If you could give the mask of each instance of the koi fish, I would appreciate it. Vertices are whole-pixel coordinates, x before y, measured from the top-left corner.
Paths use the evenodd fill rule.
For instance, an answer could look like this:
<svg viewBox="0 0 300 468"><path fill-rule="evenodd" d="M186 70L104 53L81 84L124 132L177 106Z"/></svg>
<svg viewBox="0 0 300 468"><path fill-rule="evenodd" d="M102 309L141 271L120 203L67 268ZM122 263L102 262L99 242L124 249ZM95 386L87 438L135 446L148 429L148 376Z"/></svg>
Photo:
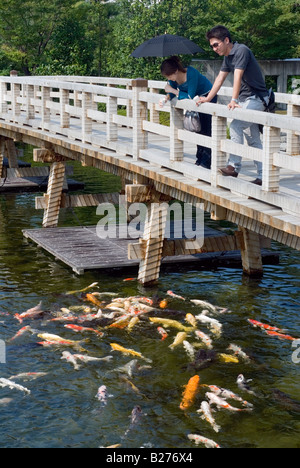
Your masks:
<svg viewBox="0 0 300 468"><path fill-rule="evenodd" d="M136 374L141 371L150 369L153 367L149 366L140 366L138 362L138 360L134 359L125 365L125 366L114 369L112 372L124 373L128 375L131 378L133 378L134 374Z"/></svg>
<svg viewBox="0 0 300 468"><path fill-rule="evenodd" d="M136 406L132 411L130 418L131 422L129 427L122 438L123 439L127 436L129 432L133 429L140 423L141 419L144 415L144 414L141 407L140 406Z"/></svg>
<svg viewBox="0 0 300 468"><path fill-rule="evenodd" d="M165 299L161 301L159 305L160 308L163 309L167 308L168 304L168 303L167 299Z"/></svg>
<svg viewBox="0 0 300 468"><path fill-rule="evenodd" d="M206 448L213 448L220 449L221 447L215 442L214 441L200 435L194 434L189 434L188 437L189 440L194 442L197 445L204 444Z"/></svg>
<svg viewBox="0 0 300 468"><path fill-rule="evenodd" d="M123 282L128 282L137 280L137 278L126 278L128 279L124 279Z"/></svg>
<svg viewBox="0 0 300 468"><path fill-rule="evenodd" d="M8 342L11 342L18 338L28 331L32 330L30 326L26 326L22 328L13 336L13 337L8 340Z"/></svg>
<svg viewBox="0 0 300 468"><path fill-rule="evenodd" d="M193 328L184 326L179 322L175 320L161 318L155 317L149 317L149 319L152 323L159 324L160 324L167 328L175 328L181 331L189 332L193 331Z"/></svg>
<svg viewBox="0 0 300 468"><path fill-rule="evenodd" d="M197 322L195 316L190 313L188 313L185 318L185 319L192 327L196 328L197 326Z"/></svg>
<svg viewBox="0 0 300 468"><path fill-rule="evenodd" d="M200 377L196 374L195 376L191 378L186 386L184 391L183 394L183 398L179 408L182 410L186 410L190 408L194 404L199 388L200 381Z"/></svg>
<svg viewBox="0 0 300 468"><path fill-rule="evenodd" d="M149 359L145 358L142 354L131 349L124 348L124 347L115 343L111 343L110 345L114 351L122 352L124 354L128 355L132 355L140 358L145 360L150 363L152 363L153 362Z"/></svg>
<svg viewBox="0 0 300 468"><path fill-rule="evenodd" d="M164 328L162 327L158 327L157 330L162 337L161 341L164 341L167 337L168 339L168 334Z"/></svg>
<svg viewBox="0 0 300 468"><path fill-rule="evenodd" d="M74 354L74 358L79 360L85 363L94 362L99 361L108 362L114 358L112 356L108 356L104 358L97 358L84 355L78 354Z"/></svg>
<svg viewBox="0 0 300 468"><path fill-rule="evenodd" d="M283 340L296 341L297 339L289 335L287 335L273 331L270 331L266 330L266 332L269 336L276 337Z"/></svg>
<svg viewBox="0 0 300 468"><path fill-rule="evenodd" d="M8 387L11 389L15 389L23 392L29 394L27 395L31 394L31 391L28 389L10 380L4 378L0 378L0 387L5 388L3 387Z"/></svg>
<svg viewBox="0 0 300 468"><path fill-rule="evenodd" d="M104 406L108 405L107 404L107 400L108 396L109 396L107 391L107 387L103 385L98 390L96 397L101 403Z"/></svg>
<svg viewBox="0 0 300 468"><path fill-rule="evenodd" d="M128 315L123 315L113 323L106 328L115 328L122 329L126 328L129 324L131 317Z"/></svg>
<svg viewBox="0 0 300 468"><path fill-rule="evenodd" d="M136 316L134 317L132 317L128 325L127 329L130 333L134 327L140 322L139 318Z"/></svg>
<svg viewBox="0 0 300 468"><path fill-rule="evenodd" d="M231 406L227 401L219 397L213 393L210 392L206 393L206 395L207 399L208 398L210 406L212 404L214 404L219 408L225 409L231 412L241 412L248 411L248 409L242 409Z"/></svg>
<svg viewBox="0 0 300 468"><path fill-rule="evenodd" d="M174 342L168 347L173 350L176 347L182 344L183 342L187 337L187 333L185 332L179 332L175 338Z"/></svg>
<svg viewBox="0 0 300 468"><path fill-rule="evenodd" d="M62 338L60 336L44 333L38 335L38 337L44 340L45 340L45 344L41 343L37 343L42 345L44 346L56 344L57 345L72 346L76 347L81 351L85 351L84 349L80 347L81 341L77 341L69 340Z"/></svg>
<svg viewBox="0 0 300 468"><path fill-rule="evenodd" d="M21 314L15 314L14 317L21 323L23 323L23 320L36 317L44 313L44 312L41 308L42 302L40 302L37 306L24 312Z"/></svg>
<svg viewBox="0 0 300 468"><path fill-rule="evenodd" d="M219 358L222 362L229 363L234 363L238 364L239 363L239 359L235 356L230 355L221 353L219 354Z"/></svg>
<svg viewBox="0 0 300 468"><path fill-rule="evenodd" d="M88 301L92 303L98 307L102 307L102 303L91 293L92 294L86 294L86 296L85 296Z"/></svg>
<svg viewBox="0 0 300 468"><path fill-rule="evenodd" d="M212 341L209 336L202 332L203 331L197 330L196 329L195 334L197 339L201 339L201 341L205 344L208 349L212 349L213 348L212 343Z"/></svg>
<svg viewBox="0 0 300 468"><path fill-rule="evenodd" d="M177 299L185 301L186 299L178 295L174 294L174 291L173 293L170 289L168 292L167 290L167 295L175 299Z"/></svg>
<svg viewBox="0 0 300 468"><path fill-rule="evenodd" d="M192 361L194 360L195 356L195 350L193 346L188 341L184 340L183 343L184 348L187 354L191 360Z"/></svg>
<svg viewBox="0 0 300 468"><path fill-rule="evenodd" d="M214 385L210 385L208 386L210 390L210 391L214 393L218 396L226 400L228 399L232 399L241 403L246 407L253 408L253 404L249 403L242 398L231 391L226 389L221 388Z"/></svg>
<svg viewBox="0 0 300 468"><path fill-rule="evenodd" d="M253 395L255 395L255 392L252 391L249 386L248 383L252 382L252 379L247 379L241 374L240 374L237 379L237 384L240 389L241 390Z"/></svg>
<svg viewBox="0 0 300 468"><path fill-rule="evenodd" d="M234 344L230 344L230 346L226 349L233 351L235 354L236 355L240 357L245 361L249 363L250 361L250 359L248 355L244 352L243 352L241 348Z"/></svg>
<svg viewBox="0 0 300 468"><path fill-rule="evenodd" d="M83 327L76 325L71 324L69 325L64 325L65 328L70 329L78 333L79 332L92 332L96 334L100 337L103 337L104 335L104 333L99 331L92 328Z"/></svg>
<svg viewBox="0 0 300 468"><path fill-rule="evenodd" d="M78 293L82 293L88 291L88 290L98 286L98 282L96 282L92 284L87 287L80 290L74 291L70 291L65 294L67 295L74 295Z"/></svg>
<svg viewBox="0 0 300 468"><path fill-rule="evenodd" d="M195 316L196 319L202 323L207 325L210 328L214 330L218 333L221 333L222 329L222 324L217 320L207 316L206 313L208 313L208 311L203 311L202 314Z"/></svg>
<svg viewBox="0 0 300 468"><path fill-rule="evenodd" d="M217 308L211 304L205 301L197 300L191 300L191 302L197 306L201 307L203 309L207 309L214 313L217 313Z"/></svg>
<svg viewBox="0 0 300 468"><path fill-rule="evenodd" d="M44 377L45 376L49 374L47 373L40 372L40 373L31 372L29 373L21 373L11 377L7 380L14 380L18 379L26 381L30 381L35 380L38 378Z"/></svg>
<svg viewBox="0 0 300 468"><path fill-rule="evenodd" d="M79 370L80 368L80 367L77 363L75 356L74 356L69 352L66 351L62 353L62 355L61 359L64 360L65 360L73 364L75 370Z"/></svg>
<svg viewBox="0 0 300 468"><path fill-rule="evenodd" d="M202 414L201 419L203 419L207 421L212 427L214 431L218 433L220 431L221 427L218 425L216 423L212 415L211 410L209 404L205 401L204 400L201 404L201 408L197 411L198 414Z"/></svg>
<svg viewBox="0 0 300 468"><path fill-rule="evenodd" d="M257 328L257 327L262 329L263 330L273 331L276 332L283 332L285 331L276 327L271 326L255 320L252 320L248 319L248 322L253 325L253 327Z"/></svg>

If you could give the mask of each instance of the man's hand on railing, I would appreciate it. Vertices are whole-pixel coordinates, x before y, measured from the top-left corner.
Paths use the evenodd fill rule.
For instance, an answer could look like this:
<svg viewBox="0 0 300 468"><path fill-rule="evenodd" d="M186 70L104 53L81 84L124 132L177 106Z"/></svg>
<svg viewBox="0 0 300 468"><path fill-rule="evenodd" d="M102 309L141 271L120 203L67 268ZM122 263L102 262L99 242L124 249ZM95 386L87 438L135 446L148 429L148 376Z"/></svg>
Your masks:
<svg viewBox="0 0 300 468"><path fill-rule="evenodd" d="M228 105L228 109L231 110L233 110L237 108L241 108L241 106L234 100L232 100Z"/></svg>

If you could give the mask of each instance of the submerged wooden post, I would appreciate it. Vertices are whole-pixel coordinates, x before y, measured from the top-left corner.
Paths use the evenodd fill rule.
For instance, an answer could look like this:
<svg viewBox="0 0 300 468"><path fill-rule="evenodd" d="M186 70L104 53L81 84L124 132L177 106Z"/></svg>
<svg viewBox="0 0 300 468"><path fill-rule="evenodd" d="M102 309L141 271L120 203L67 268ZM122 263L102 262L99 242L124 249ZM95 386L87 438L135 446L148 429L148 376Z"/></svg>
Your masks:
<svg viewBox="0 0 300 468"><path fill-rule="evenodd" d="M64 183L65 175L65 164L62 162L55 162L51 165L48 185L47 196L46 194L47 202L47 207L44 212L43 224L43 228L52 228L57 227L60 209L61 205L62 193Z"/></svg>
<svg viewBox="0 0 300 468"><path fill-rule="evenodd" d="M240 243L241 253L244 273L252 277L259 277L263 276L263 265L262 261L261 248L260 235L245 228L239 226L239 230L242 235L240 239Z"/></svg>

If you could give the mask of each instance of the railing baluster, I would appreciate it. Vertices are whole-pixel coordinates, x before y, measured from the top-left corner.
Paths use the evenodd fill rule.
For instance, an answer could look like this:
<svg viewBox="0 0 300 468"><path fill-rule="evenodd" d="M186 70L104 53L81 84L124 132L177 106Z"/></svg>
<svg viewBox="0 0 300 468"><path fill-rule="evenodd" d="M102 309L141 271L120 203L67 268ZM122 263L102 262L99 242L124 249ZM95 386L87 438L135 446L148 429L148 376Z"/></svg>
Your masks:
<svg viewBox="0 0 300 468"><path fill-rule="evenodd" d="M274 154L280 151L280 129L276 128L270 127L265 126L263 140L264 140L263 147L263 190L267 192L279 192L280 169L273 165L274 159Z"/></svg>
<svg viewBox="0 0 300 468"><path fill-rule="evenodd" d="M183 141L178 139L178 130L183 130L183 111L171 105L170 120L170 161L183 161L184 151L184 145Z"/></svg>
<svg viewBox="0 0 300 468"><path fill-rule="evenodd" d="M139 160L140 150L141 150L146 148L148 143L148 136L147 132L143 130L143 121L148 119L148 110L147 103L139 101L139 96L140 92L147 92L148 88L148 81L141 79L137 79L132 81L133 97L133 156L135 160Z"/></svg>
<svg viewBox="0 0 300 468"><path fill-rule="evenodd" d="M296 155L300 155L300 142L299 135L296 135L294 131L288 130L287 131L287 148L286 150L287 154L291 155L292 156ZM300 118L300 105L296 105L288 104L287 115L293 117L298 117ZM299 121L299 132L300 130L300 120Z"/></svg>
<svg viewBox="0 0 300 468"><path fill-rule="evenodd" d="M88 117L88 110L92 109L93 96L92 93L84 92L82 94L82 142L85 143L90 137L92 133L92 121L93 120Z"/></svg>
<svg viewBox="0 0 300 468"><path fill-rule="evenodd" d="M227 119L222 117L214 116L212 118L212 155L211 178L211 182L212 186L216 187L218 186L219 168L226 167L227 161L227 154L221 151L221 144L222 140L226 140L227 136Z"/></svg>
<svg viewBox="0 0 300 468"><path fill-rule="evenodd" d="M66 112L66 105L69 104L69 90L63 89L63 87L60 91L60 124L61 128L69 128L70 124L70 116L68 112Z"/></svg>
<svg viewBox="0 0 300 468"><path fill-rule="evenodd" d="M50 110L47 106L47 103L50 102L51 98L50 94L52 90L48 87L42 86L41 91L41 105L42 129L44 130L49 129L50 117Z"/></svg>

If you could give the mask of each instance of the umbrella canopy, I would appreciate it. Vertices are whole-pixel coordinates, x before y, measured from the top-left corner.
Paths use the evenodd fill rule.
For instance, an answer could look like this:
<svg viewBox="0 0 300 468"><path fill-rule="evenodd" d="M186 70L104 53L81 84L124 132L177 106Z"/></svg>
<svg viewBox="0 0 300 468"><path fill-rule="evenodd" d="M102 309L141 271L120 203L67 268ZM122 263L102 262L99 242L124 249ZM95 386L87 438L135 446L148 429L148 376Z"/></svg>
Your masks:
<svg viewBox="0 0 300 468"><path fill-rule="evenodd" d="M165 57L173 55L188 55L198 53L204 53L204 50L196 44L190 40L180 36L166 34L151 39L147 41L141 45L131 54L134 58L151 57Z"/></svg>

